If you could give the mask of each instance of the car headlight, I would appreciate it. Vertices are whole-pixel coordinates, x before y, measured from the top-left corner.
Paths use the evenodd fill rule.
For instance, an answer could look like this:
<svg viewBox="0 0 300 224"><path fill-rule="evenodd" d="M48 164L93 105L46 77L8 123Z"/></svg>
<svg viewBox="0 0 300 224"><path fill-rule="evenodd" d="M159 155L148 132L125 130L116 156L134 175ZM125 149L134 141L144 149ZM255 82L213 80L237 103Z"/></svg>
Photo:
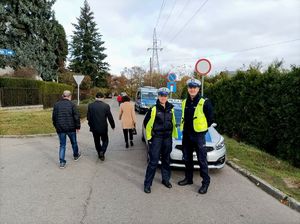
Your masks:
<svg viewBox="0 0 300 224"><path fill-rule="evenodd" d="M216 150L219 150L223 148L225 144L224 140L221 140L216 146Z"/></svg>

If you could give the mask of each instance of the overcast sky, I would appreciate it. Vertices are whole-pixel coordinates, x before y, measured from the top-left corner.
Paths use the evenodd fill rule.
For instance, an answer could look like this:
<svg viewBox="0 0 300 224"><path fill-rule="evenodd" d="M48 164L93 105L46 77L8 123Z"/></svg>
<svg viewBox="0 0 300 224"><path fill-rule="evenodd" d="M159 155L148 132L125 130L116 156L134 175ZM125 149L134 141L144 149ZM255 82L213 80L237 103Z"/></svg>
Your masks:
<svg viewBox="0 0 300 224"><path fill-rule="evenodd" d="M151 0L147 1L135 0L89 0L88 2L94 14L96 22L105 44L107 57L106 61L110 64L111 73L118 75L124 67L139 66L149 69L149 59L152 55L152 51L147 51L147 48L152 47L152 41L154 26L157 30L157 37L163 50L159 52L160 66L164 72L175 71L192 71L198 58L208 58L212 64L212 70L211 74L226 69L230 71L235 70L254 61L258 61L266 65L270 63L275 59L283 59L286 67L292 64L300 65L300 0L173 0ZM60 23L64 26L67 36L72 35L74 29L72 23L76 23L80 13L80 9L83 5L84 0L57 0L54 6L56 17Z"/></svg>

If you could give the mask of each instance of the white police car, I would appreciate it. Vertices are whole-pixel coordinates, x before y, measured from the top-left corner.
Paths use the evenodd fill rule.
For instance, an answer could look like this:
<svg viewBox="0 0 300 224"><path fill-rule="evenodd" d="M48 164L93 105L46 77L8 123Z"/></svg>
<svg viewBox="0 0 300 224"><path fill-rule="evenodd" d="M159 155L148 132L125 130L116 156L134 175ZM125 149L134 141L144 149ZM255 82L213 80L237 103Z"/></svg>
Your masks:
<svg viewBox="0 0 300 224"><path fill-rule="evenodd" d="M206 137L206 143L205 147L207 151L207 155L208 165L209 168L220 169L224 167L226 158L226 149L223 136L219 134L215 128L216 124L214 123L209 127L205 137ZM172 151L170 155L171 158L170 165L174 167L185 167L184 165L182 149L182 133L179 128L180 124L182 111L181 104L181 100L175 99L168 99L168 101L174 105L175 116L177 125L178 134L178 138L176 139L173 138L173 146ZM142 140L146 142L147 148L148 153L148 144L146 139L145 129L143 125L142 132ZM194 165L195 168L199 168L195 151L193 155Z"/></svg>

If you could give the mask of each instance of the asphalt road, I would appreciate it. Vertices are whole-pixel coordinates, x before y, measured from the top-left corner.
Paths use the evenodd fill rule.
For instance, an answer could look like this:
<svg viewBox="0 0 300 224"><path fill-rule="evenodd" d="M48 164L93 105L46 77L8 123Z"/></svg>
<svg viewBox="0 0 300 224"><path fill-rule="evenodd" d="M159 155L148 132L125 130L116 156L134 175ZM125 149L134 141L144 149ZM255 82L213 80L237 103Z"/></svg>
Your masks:
<svg viewBox="0 0 300 224"><path fill-rule="evenodd" d="M86 122L82 123L82 128L79 133L79 146L82 153L82 158L76 162L72 160L71 146L69 142L66 156L68 165L63 170L58 168L58 140L57 136L49 137L23 138L16 139L10 138L0 138L0 224L26 223L35 224L62 224L125 223L157 224L162 223L198 223L213 224L217 223L244 224L285 224L300 223L300 213L293 210L283 205L257 187L248 180L227 166L218 171L211 171L211 184L207 195L201 195L197 193L201 180L196 170L194 185L183 187L176 184L184 175L183 170L173 170L171 180L173 189L167 189L160 183L161 179L160 170L158 169L152 188L152 194L145 194L142 189L146 166L146 159L145 146L141 139L141 127L143 115L137 115L139 123L138 134L134 140L135 145L126 150L118 115L118 106L116 102L109 100L117 126L115 131L109 130L110 141L105 161L101 162L97 157L92 138Z"/></svg>

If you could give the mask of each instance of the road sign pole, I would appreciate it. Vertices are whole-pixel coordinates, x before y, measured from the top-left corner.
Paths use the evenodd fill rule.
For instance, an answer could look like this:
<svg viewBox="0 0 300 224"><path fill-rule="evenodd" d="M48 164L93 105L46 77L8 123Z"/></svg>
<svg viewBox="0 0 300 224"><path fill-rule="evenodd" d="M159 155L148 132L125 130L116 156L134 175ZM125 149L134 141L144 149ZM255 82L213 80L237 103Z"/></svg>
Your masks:
<svg viewBox="0 0 300 224"><path fill-rule="evenodd" d="M204 75L202 75L202 80L201 91L201 95L203 98L204 94Z"/></svg>
<svg viewBox="0 0 300 224"><path fill-rule="evenodd" d="M78 87L77 96L77 105L79 105L79 85L76 87Z"/></svg>
<svg viewBox="0 0 300 224"><path fill-rule="evenodd" d="M80 96L79 98L80 91L79 93L80 89L79 91L80 85L81 83L84 78L84 76L80 74L76 75L73 75L74 78L77 84L78 88L78 94L77 92L78 98L77 96L78 101L77 105L79 105L79 100Z"/></svg>

